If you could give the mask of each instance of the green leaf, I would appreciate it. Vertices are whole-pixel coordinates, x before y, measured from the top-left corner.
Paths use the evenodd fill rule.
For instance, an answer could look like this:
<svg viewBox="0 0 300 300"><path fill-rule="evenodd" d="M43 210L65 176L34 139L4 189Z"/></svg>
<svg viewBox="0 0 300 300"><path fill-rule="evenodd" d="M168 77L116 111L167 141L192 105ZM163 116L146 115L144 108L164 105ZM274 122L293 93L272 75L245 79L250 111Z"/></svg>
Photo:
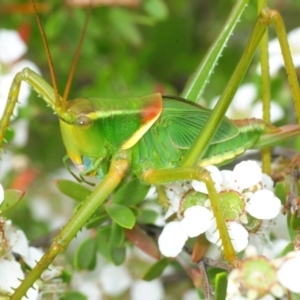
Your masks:
<svg viewBox="0 0 300 300"><path fill-rule="evenodd" d="M297 230L300 226L300 217L298 217L298 211L296 211L296 212L292 214L290 220L290 224L292 229Z"/></svg>
<svg viewBox="0 0 300 300"><path fill-rule="evenodd" d="M57 187L62 193L79 202L81 202L85 200L91 193L91 191L87 188L81 184L68 180L63 179L61 180L54 181Z"/></svg>
<svg viewBox="0 0 300 300"><path fill-rule="evenodd" d="M88 270L92 270L95 268L96 264L96 249L97 249L96 245L96 241L94 238L91 238L87 239L78 247L74 257L74 265L77 270L88 269Z"/></svg>
<svg viewBox="0 0 300 300"><path fill-rule="evenodd" d="M92 217L88 220L86 224L86 228L91 229L89 228L94 228L101 225L110 218L108 216L106 213L104 214L101 213L100 215L95 215L97 216Z"/></svg>
<svg viewBox="0 0 300 300"><path fill-rule="evenodd" d="M222 273L218 273L215 278L215 300L225 300L226 296L228 280L227 279L227 273L225 272L220 272Z"/></svg>
<svg viewBox="0 0 300 300"><path fill-rule="evenodd" d="M20 190L13 189L9 189L4 191L4 200L1 204L0 206L0 210L2 213L5 212L17 204L22 198L24 194L24 192Z"/></svg>
<svg viewBox="0 0 300 300"><path fill-rule="evenodd" d="M164 1L160 0L145 0L147 1L143 1L143 6L146 12L151 16L156 19L161 21L162 20L166 19L168 15L168 9Z"/></svg>
<svg viewBox="0 0 300 300"><path fill-rule="evenodd" d="M64 296L59 299L61 300L87 300L87 297L79 292L75 291L72 291L64 293Z"/></svg>
<svg viewBox="0 0 300 300"><path fill-rule="evenodd" d="M144 200L150 188L150 186L146 185L142 185L139 180L139 179L135 178L134 179L126 183L117 191L113 197L113 203L126 205L127 206L135 205L139 203Z"/></svg>
<svg viewBox="0 0 300 300"><path fill-rule="evenodd" d="M111 227L110 226L106 226L104 227L100 227L102 228L98 229L97 234L96 241L97 239L97 248L100 253L109 261L111 260L111 249L109 243Z"/></svg>
<svg viewBox="0 0 300 300"><path fill-rule="evenodd" d="M110 217L118 224L122 227L130 229L133 227L136 221L135 215L133 213L128 207L122 205L111 203L113 204L107 205L106 204L105 208Z"/></svg>
<svg viewBox="0 0 300 300"><path fill-rule="evenodd" d="M137 219L138 223L145 224L153 224L157 218L159 214L156 212L152 210L148 209L142 209L140 215L138 215Z"/></svg>
<svg viewBox="0 0 300 300"><path fill-rule="evenodd" d="M59 277L63 282L68 284L71 283L72 279L72 273L68 270L63 270L60 276Z"/></svg>
<svg viewBox="0 0 300 300"><path fill-rule="evenodd" d="M121 246L124 241L125 236L123 228L116 223L114 221L111 226L110 237L110 246L114 247L118 247Z"/></svg>
<svg viewBox="0 0 300 300"><path fill-rule="evenodd" d="M116 265L120 265L125 261L126 255L126 248L124 247L112 247L111 250L111 258L112 262Z"/></svg>
<svg viewBox="0 0 300 300"><path fill-rule="evenodd" d="M159 261L153 265L151 267L146 273L143 277L143 280L150 281L160 276L166 267L167 267L171 260L168 258L163 258L163 259Z"/></svg>
<svg viewBox="0 0 300 300"><path fill-rule="evenodd" d="M275 186L274 191L275 196L279 198L280 199L282 204L284 205L286 201L286 188L284 182L277 182Z"/></svg>

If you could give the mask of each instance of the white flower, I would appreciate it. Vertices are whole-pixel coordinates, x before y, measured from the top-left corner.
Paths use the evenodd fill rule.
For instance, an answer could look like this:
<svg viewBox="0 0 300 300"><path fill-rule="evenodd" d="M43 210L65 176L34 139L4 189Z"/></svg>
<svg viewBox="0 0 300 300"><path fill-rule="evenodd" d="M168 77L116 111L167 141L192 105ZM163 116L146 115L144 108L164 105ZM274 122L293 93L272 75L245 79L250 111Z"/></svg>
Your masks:
<svg viewBox="0 0 300 300"><path fill-rule="evenodd" d="M300 252L293 252L288 254L288 256L278 271L277 274L278 281L286 288L290 291L296 293L300 293L300 289L299 278L297 275L299 271L300 267Z"/></svg>
<svg viewBox="0 0 300 300"><path fill-rule="evenodd" d="M33 247L29 247L27 238L22 230L17 229L12 226L12 222L9 220L2 219L1 220L1 228L3 228L1 239L1 252L2 256L0 259L0 274L5 274L5 276L0 276L0 299L1 297L1 293L6 293L10 294L13 293L13 288L20 286L20 280L24 279L24 273L20 262L16 260L14 253L20 255L22 259L29 267L33 268L43 255L43 251ZM50 266L42 275L42 279L45 281L51 279L60 275L62 270L58 267L54 267ZM27 299L34 300L38 298L39 288L37 284L34 284L34 288L30 288L26 295L21 299L23 300Z"/></svg>
<svg viewBox="0 0 300 300"><path fill-rule="evenodd" d="M2 220L3 223L4 221L3 229L4 227L4 235L3 239L6 243L5 247L6 251L5 251L8 256L10 255L10 252L18 254L22 257L27 257L29 248L28 241L23 231L17 229L12 226L12 222L9 220Z"/></svg>
<svg viewBox="0 0 300 300"><path fill-rule="evenodd" d="M164 228L158 240L159 248L162 254L168 257L176 257L181 251L184 245L188 238L196 237L207 230L210 226L213 220L213 213L205 207L198 205L185 209L184 216L181 221L173 221L167 224Z"/></svg>
<svg viewBox="0 0 300 300"><path fill-rule="evenodd" d="M20 283L19 279L24 279L24 275L20 264L16 261L12 261L4 259L0 259L0 274L5 274L5 276L1 276L0 279L0 290L2 293L5 292L12 294L13 292L13 288L18 287Z"/></svg>
<svg viewBox="0 0 300 300"><path fill-rule="evenodd" d="M214 166L209 166L206 168L210 173L215 186L231 240L235 251L239 252L245 249L248 245L249 231L254 232L262 236L262 220L268 220L276 217L280 211L281 203L279 199L275 197L271 190L273 183L270 177L263 174L257 163L253 161L247 161L236 165L233 171L226 170L220 171ZM212 243L217 244L220 248L222 241L210 205L210 200L203 200L208 198L206 185L202 182L194 180L191 184L194 190L199 193L196 197L201 194L202 203L189 202L188 197L189 193L177 191L174 195L176 199L173 209L177 211L177 220L168 223L164 228L158 240L159 249L163 255L170 257L175 257L180 253L188 238L196 237L205 232L206 238ZM193 197L191 201L197 201ZM182 185L181 189L185 190Z"/></svg>
<svg viewBox="0 0 300 300"><path fill-rule="evenodd" d="M283 289L278 282L276 272L276 267L273 261L271 261L262 256L257 256L254 249L252 257L247 258L241 262L239 266L231 271L228 277L227 300L246 299L262 299L266 300L278 298L282 299L284 295Z"/></svg>
<svg viewBox="0 0 300 300"><path fill-rule="evenodd" d="M247 230L240 224L236 222L227 222L227 227L229 235L231 239L232 245L234 249L236 252L240 252L244 250L247 247L249 234ZM219 232L217 229L216 222L213 223L213 224L205 233L207 240L214 244L218 245L220 247L222 246Z"/></svg>
<svg viewBox="0 0 300 300"><path fill-rule="evenodd" d="M280 211L281 203L269 189L265 189L265 187L270 188L270 179L267 175L263 175L257 163L253 161L246 161L236 165L233 171L226 170L220 171L215 167L207 167L210 172L220 199L226 221L227 228L235 250L237 252L244 250L248 244L248 239L249 233L244 227L248 222L247 213L257 219L268 220L276 217ZM217 229L216 222L213 222L209 229L205 232L207 239L211 242L221 246L221 241L219 233ZM192 185L196 191L207 193L207 189L203 182L193 181Z"/></svg>
<svg viewBox="0 0 300 300"><path fill-rule="evenodd" d="M22 270L21 266L19 262L13 260L9 260L2 258L0 260L0 274L2 274L2 276L0 276L0 296L1 298L1 294L6 294L11 295L14 291L14 289L18 287L20 284L20 280L24 279L24 274ZM35 283L34 286L30 288L26 294L26 296L22 297L22 300L28 299L29 300L36 300L38 297L39 290L37 285Z"/></svg>

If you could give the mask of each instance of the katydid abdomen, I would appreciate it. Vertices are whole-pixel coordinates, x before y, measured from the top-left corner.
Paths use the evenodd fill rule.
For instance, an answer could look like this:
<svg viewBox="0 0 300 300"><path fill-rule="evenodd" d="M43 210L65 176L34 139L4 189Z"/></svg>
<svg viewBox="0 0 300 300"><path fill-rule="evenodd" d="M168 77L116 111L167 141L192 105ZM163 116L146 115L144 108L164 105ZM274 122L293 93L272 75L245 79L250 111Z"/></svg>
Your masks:
<svg viewBox="0 0 300 300"><path fill-rule="evenodd" d="M121 149L130 152L132 171L139 176L146 170L153 169L162 169L178 167L182 158L211 114L210 110L194 103L177 97L161 96L159 93L147 96L133 99L111 99L81 98L73 100L67 102L67 112L60 120L62 135L68 155L81 171L91 170L85 173L92 175L96 173L102 173L98 169L103 159L109 159ZM212 140L211 144L205 154L198 163L199 167L211 164L221 164L229 161L255 144L263 132L274 129L262 121L253 119L246 122L231 121L224 116L217 131Z"/></svg>

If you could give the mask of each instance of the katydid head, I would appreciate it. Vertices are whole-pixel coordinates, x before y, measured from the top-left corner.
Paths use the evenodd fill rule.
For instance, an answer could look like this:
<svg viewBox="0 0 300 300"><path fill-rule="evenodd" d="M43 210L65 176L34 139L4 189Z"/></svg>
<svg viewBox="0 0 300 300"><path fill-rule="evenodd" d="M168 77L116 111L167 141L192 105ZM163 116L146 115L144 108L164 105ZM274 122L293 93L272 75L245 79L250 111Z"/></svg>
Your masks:
<svg viewBox="0 0 300 300"><path fill-rule="evenodd" d="M85 171L86 167L83 162L83 157L88 157L92 160L99 158L105 158L107 152L106 147L105 140L96 125L97 116L94 108L89 100L85 98L79 98L67 102L66 112L60 117L60 124L63 141L69 157L80 171Z"/></svg>

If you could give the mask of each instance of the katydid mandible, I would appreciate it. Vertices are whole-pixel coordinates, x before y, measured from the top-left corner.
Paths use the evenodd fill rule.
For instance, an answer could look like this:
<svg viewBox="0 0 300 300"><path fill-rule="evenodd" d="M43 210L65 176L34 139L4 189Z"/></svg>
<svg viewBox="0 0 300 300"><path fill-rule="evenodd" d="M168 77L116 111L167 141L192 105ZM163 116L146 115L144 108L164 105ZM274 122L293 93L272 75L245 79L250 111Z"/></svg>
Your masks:
<svg viewBox="0 0 300 300"><path fill-rule="evenodd" d="M238 20L247 2L243 0L236 3L225 29L215 43L212 51L191 80L180 97L154 94L137 98L117 99L79 98L67 101L72 74L63 97L59 96L49 51L47 53L53 80L53 88L38 75L29 69L25 69L16 76L10 90L5 111L0 123L0 144L2 142L18 97L21 82L26 81L44 99L54 112L58 115L63 139L68 156L80 170L81 177L88 175L97 175L104 176L103 180L75 214L54 240L49 250L17 289L12 299L20 299L52 261L58 253L64 250L80 229L120 182L129 170L138 177L142 183L159 185L173 181L195 179L202 180L207 184L224 248L224 256L230 263L235 264L237 259L233 250L222 215L216 211L219 210L217 198L209 173L201 167L211 164L224 164L250 148L261 148L275 143L279 140L291 137L299 133L298 125L281 128L277 128L263 121L254 119L248 120L232 121L223 116L234 94L268 25L274 22L277 32L284 30L280 15L270 9L264 9L259 17L241 60L234 73L215 110L211 111L195 103L207 82L199 79L204 74L208 77L220 54L225 43ZM281 41L290 83L298 117L300 120L300 96L297 81L285 35L280 33L279 37ZM110 161L110 169L106 174L102 167L103 160ZM47 50L44 34L41 30L45 45Z"/></svg>

